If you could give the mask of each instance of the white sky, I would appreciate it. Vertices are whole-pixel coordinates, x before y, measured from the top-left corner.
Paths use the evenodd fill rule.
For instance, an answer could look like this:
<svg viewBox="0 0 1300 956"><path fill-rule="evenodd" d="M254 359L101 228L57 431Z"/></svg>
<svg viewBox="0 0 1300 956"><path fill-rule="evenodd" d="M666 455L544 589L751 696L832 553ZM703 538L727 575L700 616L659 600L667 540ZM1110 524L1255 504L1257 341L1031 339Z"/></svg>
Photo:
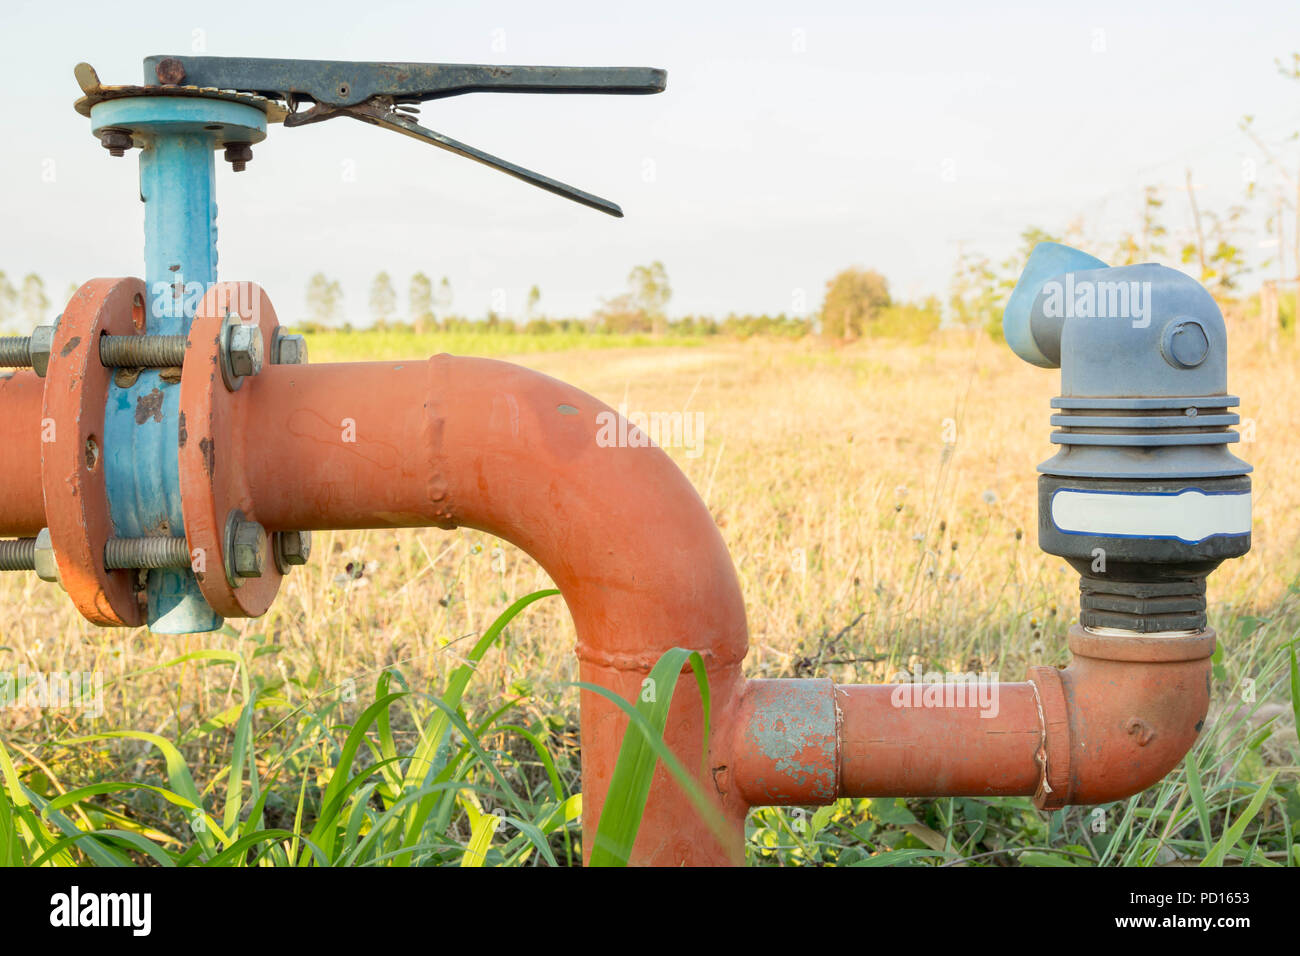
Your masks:
<svg viewBox="0 0 1300 956"><path fill-rule="evenodd" d="M56 299L74 279L142 273L142 207L136 197L136 160L110 160L70 105L78 94L72 66L87 59L106 83L138 83L144 55L189 52L199 30L209 55L538 64L658 66L668 69L668 92L648 97L469 95L425 106L421 122L441 132L620 203L628 218L613 220L431 147L345 119L293 131L275 126L244 174L219 164L221 278L260 281L286 322L303 317L305 280L318 270L342 281L349 317L364 322L369 279L382 268L394 275L403 311L411 273L450 277L456 312L480 317L504 288L507 314L520 314L528 287L537 283L547 315L585 315L604 297L618 293L631 266L661 258L673 283L671 314L790 311L800 294L815 309L828 276L850 263L877 268L903 297L944 292L960 242L1001 259L1029 223L1056 230L1082 213L1092 233L1113 236L1135 225L1143 184L1168 185L1166 223L1177 234L1190 227L1183 170L1193 167L1201 205L1220 210L1243 197L1243 162L1259 153L1235 126L1246 112L1293 166L1300 167L1300 145L1283 137L1300 126L1300 83L1279 78L1272 61L1300 49L1300 3L1257 0L1071 4L971 2L715 3L696 2L314 3L294 10L275 3L0 2L0 90L8 132L0 156L0 265L11 278L38 271ZM1262 237L1267 203L1259 202L1248 220ZM1270 195L1277 175L1259 160L1259 182ZM342 181L344 160L355 164L355 182Z"/></svg>

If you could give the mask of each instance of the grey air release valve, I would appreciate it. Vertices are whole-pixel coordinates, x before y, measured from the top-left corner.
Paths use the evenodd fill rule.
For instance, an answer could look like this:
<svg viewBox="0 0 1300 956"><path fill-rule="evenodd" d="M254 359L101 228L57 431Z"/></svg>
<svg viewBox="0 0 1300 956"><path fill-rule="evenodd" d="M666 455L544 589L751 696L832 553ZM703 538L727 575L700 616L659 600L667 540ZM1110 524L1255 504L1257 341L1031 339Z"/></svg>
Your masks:
<svg viewBox="0 0 1300 956"><path fill-rule="evenodd" d="M1230 453L1226 445L1238 441L1238 398L1227 393L1225 322L1216 303L1202 286L1184 273L1153 263L1114 267L1069 246L1047 242L1036 245L1007 303L1003 318L1004 336L1015 353L1033 365L1061 369L1061 395L1052 400L1052 441L1061 449L1039 467L1039 547L1045 552L1063 557L1081 576L1081 624L1088 628L1113 628L1149 634L1205 628L1205 579L1224 559L1247 554L1251 539L1251 466Z"/></svg>

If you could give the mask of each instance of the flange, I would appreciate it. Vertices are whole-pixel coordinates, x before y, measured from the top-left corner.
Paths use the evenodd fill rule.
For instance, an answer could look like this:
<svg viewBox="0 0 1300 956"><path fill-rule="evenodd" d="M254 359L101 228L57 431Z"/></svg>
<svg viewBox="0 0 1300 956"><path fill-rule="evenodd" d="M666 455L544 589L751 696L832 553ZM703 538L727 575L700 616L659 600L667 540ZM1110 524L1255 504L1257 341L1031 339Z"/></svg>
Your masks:
<svg viewBox="0 0 1300 956"><path fill-rule="evenodd" d="M145 283L137 278L101 278L88 281L73 294L55 330L44 392L41 455L41 469L47 521L63 587L79 611L93 623L103 626L140 626L144 619L135 572L126 570L106 571L104 567L104 544L114 534L108 503L102 442L108 389L113 370L103 366L99 354L100 335L139 335L145 330Z"/></svg>
<svg viewBox="0 0 1300 956"><path fill-rule="evenodd" d="M243 578L226 572L234 560L227 538L229 515L237 511L245 521L258 521L244 466L245 422L257 412L258 376L246 376L245 387L231 392L223 376L222 340L228 333L228 315L259 331L265 354L269 354L278 323L276 314L263 288L252 283L222 282L211 287L202 300L189 331L189 345L182 370L180 402L179 465L182 510L199 586L206 601L225 617L256 617L266 612L277 594L282 576L272 553L271 535L267 535L261 576Z"/></svg>

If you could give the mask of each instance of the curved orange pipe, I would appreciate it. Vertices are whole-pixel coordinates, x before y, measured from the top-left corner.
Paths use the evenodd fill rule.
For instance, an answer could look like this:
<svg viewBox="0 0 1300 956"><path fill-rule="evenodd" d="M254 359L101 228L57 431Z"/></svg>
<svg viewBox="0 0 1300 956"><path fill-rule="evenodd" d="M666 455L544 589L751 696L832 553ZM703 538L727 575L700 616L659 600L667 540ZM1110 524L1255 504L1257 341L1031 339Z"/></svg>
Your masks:
<svg viewBox="0 0 1300 956"><path fill-rule="evenodd" d="M705 504L667 454L657 447L600 447L598 415L616 413L587 394L541 374L503 362L441 355L427 361L268 367L243 387L256 390L255 413L243 424L245 465L257 519L269 530L414 526L471 527L504 538L535 558L560 588L575 622L581 678L636 701L647 673L663 652L677 645L701 650L708 668L713 704L719 714L728 714L743 685L739 666L748 646L743 600L729 553ZM729 845L720 845L661 766L655 778L633 859L646 864L708 864L740 860L744 807L733 801L723 808L733 828ZM588 853L627 719L601 696L583 691L581 728L585 849ZM673 702L666 740L689 769L701 767L702 723L698 695L685 686Z"/></svg>

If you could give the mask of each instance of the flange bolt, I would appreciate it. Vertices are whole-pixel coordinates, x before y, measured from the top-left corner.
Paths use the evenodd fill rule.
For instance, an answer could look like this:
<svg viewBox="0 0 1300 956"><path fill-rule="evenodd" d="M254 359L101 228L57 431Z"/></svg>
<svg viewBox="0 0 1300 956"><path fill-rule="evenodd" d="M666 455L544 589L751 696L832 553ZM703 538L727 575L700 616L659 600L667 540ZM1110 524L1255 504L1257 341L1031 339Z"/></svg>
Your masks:
<svg viewBox="0 0 1300 956"><path fill-rule="evenodd" d="M225 145L224 159L230 163L234 172L244 171L248 162L251 161L253 155L251 147L248 143L231 143Z"/></svg>
<svg viewBox="0 0 1300 956"><path fill-rule="evenodd" d="M242 578L260 577L264 573L267 544L267 535L265 529L257 522L240 519L236 521L232 535L231 560L235 575Z"/></svg>
<svg viewBox="0 0 1300 956"><path fill-rule="evenodd" d="M111 156L119 157L124 156L126 150L131 149L133 145L132 134L127 130L116 128L107 128L100 131L101 145L107 150Z"/></svg>

